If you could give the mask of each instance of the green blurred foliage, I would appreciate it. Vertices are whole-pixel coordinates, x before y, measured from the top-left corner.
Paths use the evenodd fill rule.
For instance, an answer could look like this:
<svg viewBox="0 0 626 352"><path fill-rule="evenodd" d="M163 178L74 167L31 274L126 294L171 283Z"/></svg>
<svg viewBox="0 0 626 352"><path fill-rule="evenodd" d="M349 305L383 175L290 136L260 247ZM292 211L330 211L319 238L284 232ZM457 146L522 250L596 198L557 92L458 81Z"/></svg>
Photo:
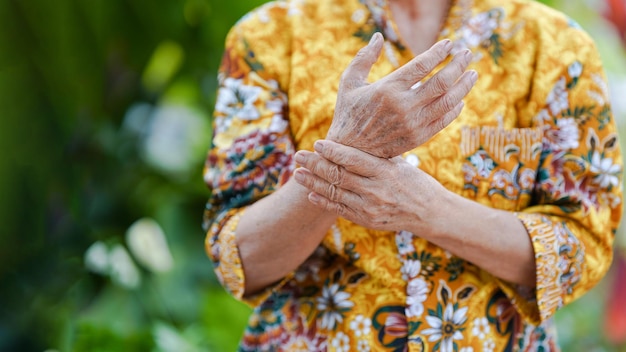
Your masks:
<svg viewBox="0 0 626 352"><path fill-rule="evenodd" d="M156 335L179 335L193 349L234 350L249 308L227 298L217 283L203 248L202 211L208 193L201 180L202 163L210 140L210 115L215 96L216 75L226 32L243 13L264 1L226 2L214 0L117 0L76 1L4 0L0 3L0 144L0 225L0 351L41 351L50 348L66 351L132 351L161 350ZM113 284L109 277L87 272L83 260L86 249L96 241L123 245L126 230L135 220L145 217L154 218L166 232L175 263L173 271L157 275L142 267L142 285L133 291ZM168 141L176 144L166 163L153 156ZM206 320L206 316L227 318Z"/></svg>
<svg viewBox="0 0 626 352"><path fill-rule="evenodd" d="M227 295L217 282L203 247L204 235L200 227L203 206L208 194L201 177L203 159L210 140L210 116L215 99L216 75L226 32L243 13L266 1L170 0L58 0L2 0L0 8L0 198L0 351L196 351L234 351L250 309ZM153 218L163 229L175 264L171 270L161 274L144 265L138 268L141 282L135 289L126 287L107 274L96 274L85 267L85 253L96 241L109 249L120 245L126 248L128 227L140 218ZM612 350L601 338L602 286L558 316L565 351ZM556 1L543 1L555 6L564 6ZM140 262L132 249L134 263Z"/></svg>

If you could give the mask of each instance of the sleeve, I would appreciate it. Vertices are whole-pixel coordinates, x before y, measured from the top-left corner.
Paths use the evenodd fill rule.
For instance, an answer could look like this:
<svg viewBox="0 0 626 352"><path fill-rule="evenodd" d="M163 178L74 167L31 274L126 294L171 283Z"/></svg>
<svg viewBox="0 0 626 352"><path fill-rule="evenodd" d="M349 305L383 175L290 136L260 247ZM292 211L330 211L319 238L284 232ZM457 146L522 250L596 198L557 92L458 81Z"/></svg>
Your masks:
<svg viewBox="0 0 626 352"><path fill-rule="evenodd" d="M622 160L615 123L611 112L607 84L600 59L592 40L579 29L570 27L563 31L557 41L570 44L554 44L537 65L536 76L543 75L543 81L538 78L534 84L543 97L533 122L544 130L541 156L531 206L516 214L530 235L535 254L537 280L534 292L501 281L501 286L527 321L537 324L551 318L558 309L575 300L589 290L605 275L612 261L612 244L622 213Z"/></svg>
<svg viewBox="0 0 626 352"><path fill-rule="evenodd" d="M214 269L218 279L232 295L252 305L262 301L267 292L252 297L243 298L245 278L239 251L235 239L235 231L240 217L249 205L275 191L288 180L294 169L293 155L295 151L287 117L287 96L280 87L288 65L284 64L288 49L274 34L280 23L270 20L275 17L278 21L284 9L272 3L253 11L232 28L227 37L224 54L218 77L219 85L214 113L212 145L207 157L204 170L204 180L211 192L204 214L204 228L206 232L205 248L214 265Z"/></svg>

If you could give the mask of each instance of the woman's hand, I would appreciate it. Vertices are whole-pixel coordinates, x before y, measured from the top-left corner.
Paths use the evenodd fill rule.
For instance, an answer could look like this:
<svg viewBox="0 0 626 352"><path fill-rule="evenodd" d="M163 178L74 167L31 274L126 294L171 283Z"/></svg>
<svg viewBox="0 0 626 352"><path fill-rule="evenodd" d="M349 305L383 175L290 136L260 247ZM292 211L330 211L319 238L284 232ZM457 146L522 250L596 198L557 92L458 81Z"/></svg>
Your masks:
<svg viewBox="0 0 626 352"><path fill-rule="evenodd" d="M295 154L296 162L303 166L295 171L295 180L312 191L309 195L309 199L314 205L343 217L362 226L373 229L394 231L405 230L420 231L415 233L422 233L427 230L434 230L436 224L432 222L442 220L437 206L447 190L431 177L408 163L399 156L391 159L379 158L354 148L329 141L316 141L315 146L316 153L301 150Z"/></svg>
<svg viewBox="0 0 626 352"><path fill-rule="evenodd" d="M447 190L433 178L421 170L407 163L400 157L389 159L376 157L354 148L324 140L315 142L316 153L301 150L295 154L296 162L304 166L295 170L295 180L311 191L308 196L310 202L321 209L334 212L348 220L367 228L390 231L406 230L462 258L507 281L534 288L536 280L534 252L530 238L525 228L514 213L485 206Z"/></svg>
<svg viewBox="0 0 626 352"><path fill-rule="evenodd" d="M450 55L452 44L449 40L441 41L400 68L375 83L368 84L366 80L371 68L380 55L384 41L380 33L375 33L368 45L361 49L342 75L333 120L326 139L357 148L375 156L388 158L397 156L424 143L455 119L463 108L462 100L469 92L477 80L477 73L473 71L465 71L472 58L470 50L459 51L446 66L425 82L420 82Z"/></svg>

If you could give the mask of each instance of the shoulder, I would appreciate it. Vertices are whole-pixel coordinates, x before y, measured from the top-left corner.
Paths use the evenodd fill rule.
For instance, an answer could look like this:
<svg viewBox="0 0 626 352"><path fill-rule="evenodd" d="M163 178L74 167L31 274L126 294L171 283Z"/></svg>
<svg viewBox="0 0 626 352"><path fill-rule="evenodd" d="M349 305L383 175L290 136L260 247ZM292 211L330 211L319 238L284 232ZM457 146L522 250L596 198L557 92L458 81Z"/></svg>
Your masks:
<svg viewBox="0 0 626 352"><path fill-rule="evenodd" d="M291 1L272 1L264 4L248 12L232 26L226 38L225 45L225 54L223 61L229 69L242 67L255 72L265 78L286 76L291 49L294 8L297 4L297 0Z"/></svg>
<svg viewBox="0 0 626 352"><path fill-rule="evenodd" d="M278 26L284 26L287 20L289 1L271 1L251 10L239 19L233 26L230 31L229 36L238 35L250 35L264 31L264 29L272 28Z"/></svg>

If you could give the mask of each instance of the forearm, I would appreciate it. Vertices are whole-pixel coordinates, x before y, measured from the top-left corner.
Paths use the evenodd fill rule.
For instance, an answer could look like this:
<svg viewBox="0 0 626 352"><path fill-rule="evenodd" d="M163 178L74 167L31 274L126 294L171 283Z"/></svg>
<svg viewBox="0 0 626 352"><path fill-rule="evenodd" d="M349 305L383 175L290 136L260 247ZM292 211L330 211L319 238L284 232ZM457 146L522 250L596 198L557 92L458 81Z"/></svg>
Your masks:
<svg viewBox="0 0 626 352"><path fill-rule="evenodd" d="M440 222L433 226L433 232L427 235L427 239L454 254L474 264L495 276L512 283L533 287L536 285L536 274L534 252L530 237L525 228L514 213L488 207L448 191L443 198L439 210L441 215Z"/></svg>
<svg viewBox="0 0 626 352"><path fill-rule="evenodd" d="M246 209L240 220L236 230L236 239L242 262L245 278L245 295L252 294L277 281L297 268L317 247L328 230L336 220L336 215L318 208L309 202L307 198L309 191L304 187L291 180L272 194L258 201Z"/></svg>
<svg viewBox="0 0 626 352"><path fill-rule="evenodd" d="M368 228L393 231L407 230L478 266L496 276L510 282L535 287L535 269L534 250L526 229L513 213L484 206L447 190L436 180L421 170L409 164L401 158L386 159L378 158L354 148L329 141L318 141L315 145L316 153L301 151L296 154L296 161L304 167L296 172L302 179L297 181L320 196L310 199L316 206L341 215L348 220Z"/></svg>

